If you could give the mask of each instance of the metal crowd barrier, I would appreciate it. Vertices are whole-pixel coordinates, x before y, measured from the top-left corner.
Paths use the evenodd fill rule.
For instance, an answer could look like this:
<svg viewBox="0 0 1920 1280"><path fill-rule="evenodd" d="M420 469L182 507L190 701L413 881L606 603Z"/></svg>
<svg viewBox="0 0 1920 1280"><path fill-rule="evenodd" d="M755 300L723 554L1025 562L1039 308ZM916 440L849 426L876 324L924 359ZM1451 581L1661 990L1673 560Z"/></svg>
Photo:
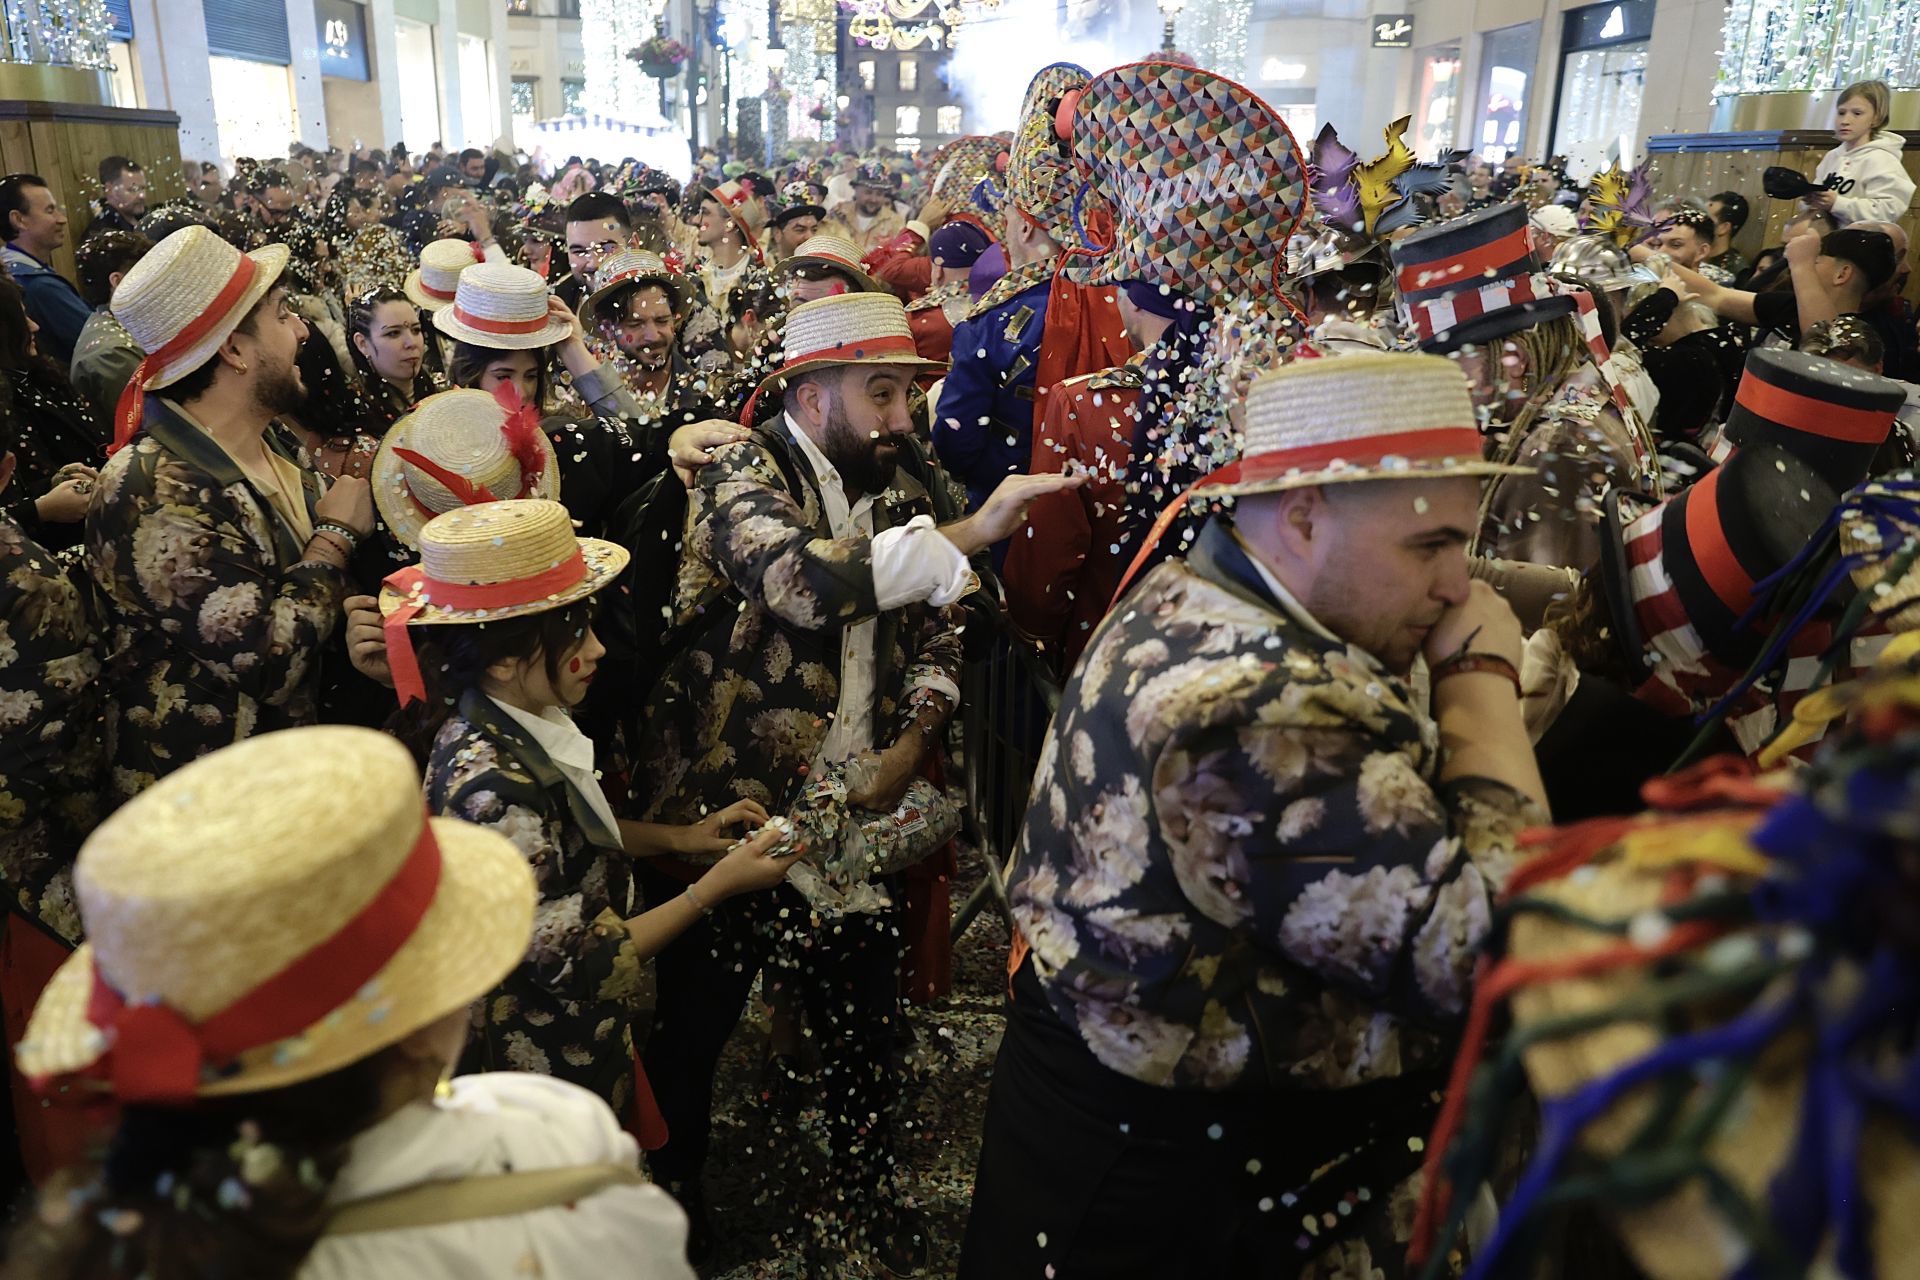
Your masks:
<svg viewBox="0 0 1920 1280"><path fill-rule="evenodd" d="M956 942L983 909L990 906L1013 927L1006 885L1025 820L1030 790L1041 747L1061 694L1061 686L1030 643L1015 633L1001 609L977 611L973 626L988 616L994 633L986 657L968 663L963 671L958 743L966 801L961 833L981 853L984 877L957 911L950 930Z"/></svg>

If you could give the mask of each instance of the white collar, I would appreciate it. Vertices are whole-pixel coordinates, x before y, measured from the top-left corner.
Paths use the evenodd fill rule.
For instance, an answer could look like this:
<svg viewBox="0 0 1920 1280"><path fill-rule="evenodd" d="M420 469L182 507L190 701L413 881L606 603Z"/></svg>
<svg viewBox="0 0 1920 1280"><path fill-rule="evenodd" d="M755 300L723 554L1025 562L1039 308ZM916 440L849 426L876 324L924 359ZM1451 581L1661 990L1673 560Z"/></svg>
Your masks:
<svg viewBox="0 0 1920 1280"><path fill-rule="evenodd" d="M565 711L557 707L547 707L539 716L496 699L491 700L505 713L524 728L537 745L543 749L556 766L569 767L591 773L594 765L594 743L578 727Z"/></svg>
<svg viewBox="0 0 1920 1280"><path fill-rule="evenodd" d="M1236 531L1234 536L1242 551L1285 612L1318 636L1342 645L1346 643L1316 620Z"/></svg>

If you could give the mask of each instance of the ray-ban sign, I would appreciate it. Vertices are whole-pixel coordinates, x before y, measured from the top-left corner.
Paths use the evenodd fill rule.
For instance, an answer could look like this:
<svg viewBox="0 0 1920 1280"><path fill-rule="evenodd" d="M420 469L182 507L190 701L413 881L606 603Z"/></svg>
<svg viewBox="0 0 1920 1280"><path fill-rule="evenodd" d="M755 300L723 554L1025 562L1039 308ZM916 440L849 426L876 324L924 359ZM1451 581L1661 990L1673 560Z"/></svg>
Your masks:
<svg viewBox="0 0 1920 1280"><path fill-rule="evenodd" d="M1370 20L1372 36L1371 48L1408 49L1413 45L1413 17L1409 14L1376 14Z"/></svg>

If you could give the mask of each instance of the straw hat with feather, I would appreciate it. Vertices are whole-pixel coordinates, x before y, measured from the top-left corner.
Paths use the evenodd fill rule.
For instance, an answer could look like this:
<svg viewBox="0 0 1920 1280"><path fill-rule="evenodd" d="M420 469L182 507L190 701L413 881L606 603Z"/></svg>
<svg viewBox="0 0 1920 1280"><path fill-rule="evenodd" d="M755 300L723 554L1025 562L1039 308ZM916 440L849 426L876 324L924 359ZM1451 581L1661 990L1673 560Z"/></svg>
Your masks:
<svg viewBox="0 0 1920 1280"><path fill-rule="evenodd" d="M113 292L110 311L145 355L121 395L116 412L114 449L122 448L139 429L146 393L167 387L204 365L280 279L290 257L286 245L269 245L244 255L205 226L188 226L164 238L129 270Z"/></svg>
<svg viewBox="0 0 1920 1280"><path fill-rule="evenodd" d="M811 370L849 364L882 364L914 369L945 369L945 364L919 357L903 304L890 293L854 293L833 296L802 304L789 313L783 331L783 364L761 381L743 410L739 421L750 424L757 399L771 387L784 387L788 378Z"/></svg>
<svg viewBox="0 0 1920 1280"><path fill-rule="evenodd" d="M434 326L451 338L482 347L509 350L538 349L564 341L574 331L566 319L550 314L548 288L540 276L528 269L504 263L481 262L460 272L453 303L434 313Z"/></svg>
<svg viewBox="0 0 1920 1280"><path fill-rule="evenodd" d="M419 307L436 312L452 304L456 297L458 280L464 270L486 260L481 247L469 241L449 238L432 241L422 249L418 266L407 275L403 283L403 291Z"/></svg>
<svg viewBox="0 0 1920 1280"><path fill-rule="evenodd" d="M486 828L425 815L417 769L407 751L388 735L357 727L319 726L260 735L201 758L171 774L109 817L86 842L75 865L75 890L88 938L46 986L15 1055L21 1073L38 1082L110 1091L123 1102L185 1104L197 1096L241 1094L283 1087L345 1067L472 1003L490 990L525 957L536 894L526 863L510 842Z"/></svg>
<svg viewBox="0 0 1920 1280"><path fill-rule="evenodd" d="M434 516L464 506L503 499L534 498L558 500L560 488L557 460L534 407L522 404L511 386L490 393L473 389L455 389L425 397L382 437L369 475L376 503L387 526L404 545L418 548L421 531Z"/></svg>

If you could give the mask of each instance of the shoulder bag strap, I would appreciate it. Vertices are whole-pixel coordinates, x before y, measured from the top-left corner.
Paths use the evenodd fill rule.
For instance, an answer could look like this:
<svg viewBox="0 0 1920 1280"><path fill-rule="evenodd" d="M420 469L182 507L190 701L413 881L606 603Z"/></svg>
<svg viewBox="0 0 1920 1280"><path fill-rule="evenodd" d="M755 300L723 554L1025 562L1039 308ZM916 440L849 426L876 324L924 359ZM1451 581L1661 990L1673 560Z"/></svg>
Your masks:
<svg viewBox="0 0 1920 1280"><path fill-rule="evenodd" d="M647 1180L635 1167L608 1163L476 1176L424 1183L342 1204L333 1211L323 1235L338 1236L427 1227L513 1215L572 1204L613 1187L645 1185Z"/></svg>

